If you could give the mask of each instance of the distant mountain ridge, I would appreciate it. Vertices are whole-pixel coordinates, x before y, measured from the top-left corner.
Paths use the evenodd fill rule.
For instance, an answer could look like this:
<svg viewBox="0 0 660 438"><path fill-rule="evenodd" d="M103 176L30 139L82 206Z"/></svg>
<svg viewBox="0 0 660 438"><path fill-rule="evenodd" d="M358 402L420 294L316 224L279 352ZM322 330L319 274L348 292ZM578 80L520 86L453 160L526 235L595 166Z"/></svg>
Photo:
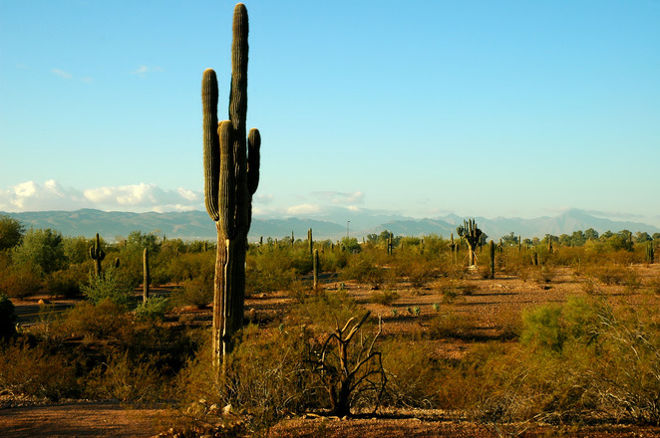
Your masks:
<svg viewBox="0 0 660 438"><path fill-rule="evenodd" d="M215 239L215 227L205 211L173 212L163 213L150 212L140 213L112 211L108 212L91 209L82 209L74 211L50 211L11 213L4 213L20 221L28 228L53 228L68 236L92 236L98 232L110 239L121 236L125 237L132 231L152 232L172 238L181 238L186 240L203 239ZM299 218L295 217L266 219L253 218L249 239L253 241L263 237L282 238L294 232L295 238L306 238L307 229L312 227L315 239L340 239L346 235L348 224L350 236L360 238L370 233L378 233L387 229L398 235L416 236L434 234L448 237L462 221L462 217L452 214L443 217L418 219L397 215L389 215L367 210L357 211L335 208L331 214L313 218ZM594 216L582 210L572 209L553 217L549 216L528 219L520 218L495 218L475 217L479 227L490 237L496 239L511 232L524 237L541 237L547 234L559 235L592 228L601 233L608 230L615 232L623 229L653 233L660 232L660 228L639 222L619 221ZM337 223L337 218L345 217L350 223Z"/></svg>

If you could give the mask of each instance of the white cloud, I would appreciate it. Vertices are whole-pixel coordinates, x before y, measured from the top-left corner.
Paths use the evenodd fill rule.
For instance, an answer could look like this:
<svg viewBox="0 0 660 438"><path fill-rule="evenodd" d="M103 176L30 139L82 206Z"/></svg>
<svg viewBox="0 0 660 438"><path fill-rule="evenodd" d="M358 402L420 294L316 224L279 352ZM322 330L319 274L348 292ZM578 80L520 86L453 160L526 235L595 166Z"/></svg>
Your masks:
<svg viewBox="0 0 660 438"><path fill-rule="evenodd" d="M51 73L55 74L55 75L60 77L64 79L71 79L72 77L72 75L71 74L67 72L57 68L53 68L52 70L51 68Z"/></svg>
<svg viewBox="0 0 660 438"><path fill-rule="evenodd" d="M305 203L307 204L302 204L289 207L285 210L288 215L290 215L313 214L321 212L321 206L314 204L309 204Z"/></svg>
<svg viewBox="0 0 660 438"><path fill-rule="evenodd" d="M162 72L163 70L161 67L157 66L149 67L145 65L141 65L135 70L130 73L136 75L143 77L148 73L158 72Z"/></svg>
<svg viewBox="0 0 660 438"><path fill-rule="evenodd" d="M316 198L329 202L334 205L342 205L344 206L358 204L362 204L364 201L364 193L360 191L350 192L326 191L318 191L316 192L312 192L311 195Z"/></svg>
<svg viewBox="0 0 660 438"><path fill-rule="evenodd" d="M95 208L103 210L144 211L186 211L202 209L202 194L185 188L179 188L175 190L164 190L153 184L141 183L132 185L99 187L81 190L64 187L52 179L41 184L34 181L23 182L5 189L0 189L0 211L9 211L13 212L26 211L61 210L73 210L83 208Z"/></svg>

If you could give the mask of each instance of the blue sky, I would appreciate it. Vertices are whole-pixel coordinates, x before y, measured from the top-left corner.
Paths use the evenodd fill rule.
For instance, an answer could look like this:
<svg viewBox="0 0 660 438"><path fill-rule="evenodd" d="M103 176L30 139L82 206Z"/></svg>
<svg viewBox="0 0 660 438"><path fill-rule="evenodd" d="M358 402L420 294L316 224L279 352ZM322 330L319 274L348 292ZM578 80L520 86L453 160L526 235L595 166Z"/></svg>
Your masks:
<svg viewBox="0 0 660 438"><path fill-rule="evenodd" d="M259 215L314 214L333 206L393 211L421 218L450 213L487 216L545 216L572 207L660 221L660 1L423 1L415 3L399 1L262 1L245 1L250 15L250 49L248 127L259 127L263 139L260 189L254 203ZM40 1L0 0L0 211L90 207L136 211L202 208L201 127L200 81L204 68L215 68L220 82L220 117L226 119L233 1Z"/></svg>

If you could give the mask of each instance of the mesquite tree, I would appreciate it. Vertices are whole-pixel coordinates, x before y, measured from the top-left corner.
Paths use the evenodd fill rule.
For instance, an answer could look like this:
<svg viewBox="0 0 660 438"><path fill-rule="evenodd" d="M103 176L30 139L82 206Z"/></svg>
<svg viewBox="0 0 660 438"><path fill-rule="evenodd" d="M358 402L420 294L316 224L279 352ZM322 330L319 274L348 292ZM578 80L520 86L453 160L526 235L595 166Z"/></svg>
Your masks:
<svg viewBox="0 0 660 438"><path fill-rule="evenodd" d="M231 87L229 101L229 120L217 122L218 85L215 72L211 69L204 70L202 85L204 148L205 204L209 216L215 221L217 233L217 248L215 268L212 334L213 362L218 371L223 357L231 351L233 335L241 328L243 321L245 289L245 264L247 245L247 236L251 221L252 197L257 188L259 179L260 135L258 130L251 129L246 141L248 37L248 17L246 7L240 3L234 8L233 25Z"/></svg>

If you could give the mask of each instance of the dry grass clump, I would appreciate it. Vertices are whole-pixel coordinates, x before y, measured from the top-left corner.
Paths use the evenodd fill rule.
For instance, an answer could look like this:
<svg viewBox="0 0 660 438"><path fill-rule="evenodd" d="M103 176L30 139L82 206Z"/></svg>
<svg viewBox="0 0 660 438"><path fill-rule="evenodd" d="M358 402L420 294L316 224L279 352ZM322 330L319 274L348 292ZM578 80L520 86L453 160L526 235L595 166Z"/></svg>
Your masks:
<svg viewBox="0 0 660 438"><path fill-rule="evenodd" d="M441 310L438 315L429 321L428 334L431 339L441 339L448 338L469 339L475 335L475 320L471 315L457 312L450 310Z"/></svg>
<svg viewBox="0 0 660 438"><path fill-rule="evenodd" d="M389 306L395 301L399 298L399 294L395 291L391 290L385 290L381 292L376 292L371 295L370 300L371 303L379 304Z"/></svg>

